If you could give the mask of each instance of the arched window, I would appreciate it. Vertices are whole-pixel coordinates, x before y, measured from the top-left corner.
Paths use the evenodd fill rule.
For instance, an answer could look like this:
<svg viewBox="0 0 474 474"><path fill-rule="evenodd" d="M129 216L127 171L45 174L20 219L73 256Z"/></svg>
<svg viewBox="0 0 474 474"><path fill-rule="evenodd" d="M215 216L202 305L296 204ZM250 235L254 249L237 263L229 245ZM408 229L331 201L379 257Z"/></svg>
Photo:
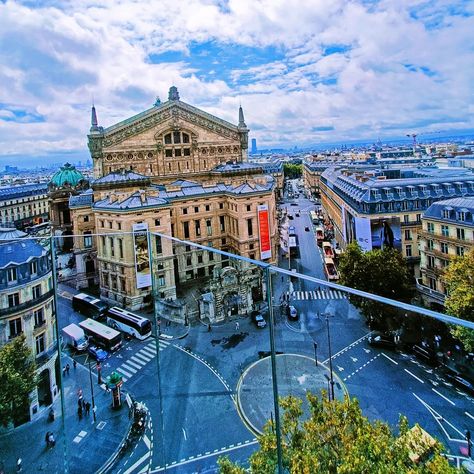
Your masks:
<svg viewBox="0 0 474 474"><path fill-rule="evenodd" d="M165 157L171 158L174 157L191 156L189 145L190 141L190 137L188 133L178 131L174 131L164 135L164 143L165 147L164 151Z"/></svg>

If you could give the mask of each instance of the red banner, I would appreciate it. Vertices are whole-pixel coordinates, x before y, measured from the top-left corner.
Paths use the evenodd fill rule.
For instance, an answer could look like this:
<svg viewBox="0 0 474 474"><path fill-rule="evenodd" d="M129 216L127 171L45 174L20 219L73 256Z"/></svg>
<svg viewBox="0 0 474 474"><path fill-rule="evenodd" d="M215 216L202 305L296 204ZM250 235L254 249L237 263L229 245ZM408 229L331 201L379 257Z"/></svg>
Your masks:
<svg viewBox="0 0 474 474"><path fill-rule="evenodd" d="M271 250L271 244L269 224L269 213L267 205L259 205L258 208L259 235L261 259L263 260L271 258L272 255Z"/></svg>

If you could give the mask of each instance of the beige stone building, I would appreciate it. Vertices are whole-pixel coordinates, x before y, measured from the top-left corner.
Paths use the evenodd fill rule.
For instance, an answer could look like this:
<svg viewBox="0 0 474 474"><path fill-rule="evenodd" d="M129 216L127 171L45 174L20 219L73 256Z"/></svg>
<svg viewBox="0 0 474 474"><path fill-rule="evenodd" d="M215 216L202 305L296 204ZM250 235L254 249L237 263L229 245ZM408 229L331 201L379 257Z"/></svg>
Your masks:
<svg viewBox="0 0 474 474"><path fill-rule="evenodd" d="M151 263L156 299L168 316L183 320L190 312L186 294L198 290L209 293L199 315L220 321L230 314L247 313L263 295L261 273L247 263L235 265L227 256L193 247L191 243L274 264L277 257L277 234L275 200L276 181L270 173L265 174L261 166L247 162L247 130L241 108L237 127L180 101L175 88L170 88L169 101L107 129L99 127L94 109L89 144L94 162L94 180L90 190L69 199L75 237L74 250L78 272L86 276L76 279L79 287L89 286L93 270L99 272L101 296L129 308L143 308L151 303L151 282L136 273L146 271L146 260L139 262L133 232L139 227L148 229L147 243L153 254ZM268 214L269 250L262 259L259 220L263 218L264 212ZM227 266L235 268L237 286L217 284ZM139 284L142 277L150 284ZM185 242L172 242L171 237Z"/></svg>
<svg viewBox="0 0 474 474"><path fill-rule="evenodd" d="M474 197L461 197L436 202L429 207L422 216L422 229L420 233L421 278L417 281L417 288L425 303L430 306L439 309L443 307L446 293L446 289L443 277L444 270L453 257L466 255L474 245Z"/></svg>

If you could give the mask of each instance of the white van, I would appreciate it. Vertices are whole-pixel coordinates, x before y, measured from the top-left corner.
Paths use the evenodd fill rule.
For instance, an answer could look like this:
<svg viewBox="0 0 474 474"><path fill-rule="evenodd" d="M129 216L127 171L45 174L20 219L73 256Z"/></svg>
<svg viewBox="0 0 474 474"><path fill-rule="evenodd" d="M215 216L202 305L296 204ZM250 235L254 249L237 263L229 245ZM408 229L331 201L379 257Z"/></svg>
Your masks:
<svg viewBox="0 0 474 474"><path fill-rule="evenodd" d="M62 329L63 337L64 341L69 345L79 351L87 350L88 345L88 341L86 337L83 329L75 324L71 324Z"/></svg>

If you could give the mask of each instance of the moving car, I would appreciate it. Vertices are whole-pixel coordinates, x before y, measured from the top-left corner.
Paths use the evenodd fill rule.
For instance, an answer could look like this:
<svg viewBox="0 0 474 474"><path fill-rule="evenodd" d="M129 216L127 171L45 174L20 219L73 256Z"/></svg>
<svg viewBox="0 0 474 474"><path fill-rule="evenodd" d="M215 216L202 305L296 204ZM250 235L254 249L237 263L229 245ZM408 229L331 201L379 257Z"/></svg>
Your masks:
<svg viewBox="0 0 474 474"><path fill-rule="evenodd" d="M299 317L298 313L295 307L291 305L290 305L288 306L287 307L287 315L288 319L296 321Z"/></svg>
<svg viewBox="0 0 474 474"><path fill-rule="evenodd" d="M449 371L445 373L445 377L456 386L467 392L471 394L474 394L474 384L464 378L458 374L454 372Z"/></svg>
<svg viewBox="0 0 474 474"><path fill-rule="evenodd" d="M257 327L262 328L266 327L267 323L265 319L262 314L258 311L252 311L251 314L252 321L254 322Z"/></svg>
<svg viewBox="0 0 474 474"><path fill-rule="evenodd" d="M376 347L381 347L389 349L396 349L396 344L393 335L379 332L373 332L368 338L369 345Z"/></svg>
<svg viewBox="0 0 474 474"><path fill-rule="evenodd" d="M97 360L95 361L101 362L105 361L109 356L108 352L95 346L89 346L88 349L88 353L93 357Z"/></svg>
<svg viewBox="0 0 474 474"><path fill-rule="evenodd" d="M306 226L305 229L306 232L309 232L310 230L308 226Z"/></svg>
<svg viewBox="0 0 474 474"><path fill-rule="evenodd" d="M293 220L294 219L293 215L289 214L288 213L288 218L289 220Z"/></svg>
<svg viewBox="0 0 474 474"><path fill-rule="evenodd" d="M297 216L295 217L300 217L300 214L298 213L294 214Z"/></svg>

